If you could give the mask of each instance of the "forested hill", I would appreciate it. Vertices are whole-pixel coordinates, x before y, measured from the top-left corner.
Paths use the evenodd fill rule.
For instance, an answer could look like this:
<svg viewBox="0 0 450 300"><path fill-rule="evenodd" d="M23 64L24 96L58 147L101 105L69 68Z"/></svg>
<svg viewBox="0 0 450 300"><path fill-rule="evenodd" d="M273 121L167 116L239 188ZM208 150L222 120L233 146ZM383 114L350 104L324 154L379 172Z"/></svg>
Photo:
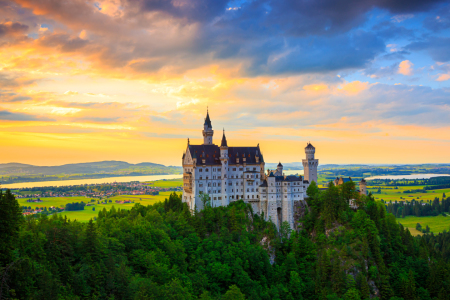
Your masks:
<svg viewBox="0 0 450 300"><path fill-rule="evenodd" d="M338 187L331 186L325 191L319 191L313 183L308 190L309 210L305 211L298 232L291 232L285 222L278 234L275 225L252 213L250 206L241 201L234 202L230 206L213 208L207 205L205 210L192 215L178 195L173 194L165 202L145 207L138 204L131 210L100 211L96 222L82 223L71 221L57 216L23 219L17 202L9 192L0 196L0 278L4 278L0 291L2 299L300 299L334 300L343 299L447 299L450 294L450 233L426 234L422 237L412 237L408 230L397 224L393 215L387 213L383 204L375 202L372 197L359 199L351 183ZM355 197L362 207L356 213L348 208L348 201Z"/></svg>
<svg viewBox="0 0 450 300"><path fill-rule="evenodd" d="M7 183L29 181L64 180L71 179L98 178L116 176L130 176L164 174L177 174L182 172L181 167L169 166L147 162L135 164L131 164L123 161L103 161L96 162L69 164L58 166L38 166L16 163L12 163L0 164L0 174L2 183Z"/></svg>

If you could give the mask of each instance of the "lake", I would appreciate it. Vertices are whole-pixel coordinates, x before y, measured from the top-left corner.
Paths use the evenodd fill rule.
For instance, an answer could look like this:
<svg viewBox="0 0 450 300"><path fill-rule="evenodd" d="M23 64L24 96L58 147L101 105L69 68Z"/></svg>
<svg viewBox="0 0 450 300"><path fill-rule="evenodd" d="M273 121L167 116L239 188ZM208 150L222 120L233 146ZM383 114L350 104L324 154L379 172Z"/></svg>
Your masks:
<svg viewBox="0 0 450 300"><path fill-rule="evenodd" d="M450 176L450 174L411 174L409 175L392 175L380 176L376 176L365 178L365 180L384 179L396 180L407 179L413 179L411 180L418 179L429 179L435 177L446 176Z"/></svg>
<svg viewBox="0 0 450 300"><path fill-rule="evenodd" d="M142 182L147 181L153 181L167 179L178 179L182 178L182 174L173 174L169 175L155 175L133 176L127 176L113 177L90 179L67 180L55 181L26 182L19 183L5 184L0 185L3 188L7 188L11 189L16 188L30 188L34 187L57 186L84 185L85 184L97 184L119 182L127 182L138 181Z"/></svg>
<svg viewBox="0 0 450 300"><path fill-rule="evenodd" d="M110 177L106 178L86 179L71 180L51 181L27 182L7 184L2 184L1 187L4 188L14 189L15 188L31 188L35 187L56 186L68 186L73 185L94 184L98 184L118 182L125 182L140 181L138 182L153 181L167 179L178 179L182 178L182 174L173 174L169 175L155 175L133 176ZM285 170L283 174L288 175L303 174L303 170Z"/></svg>

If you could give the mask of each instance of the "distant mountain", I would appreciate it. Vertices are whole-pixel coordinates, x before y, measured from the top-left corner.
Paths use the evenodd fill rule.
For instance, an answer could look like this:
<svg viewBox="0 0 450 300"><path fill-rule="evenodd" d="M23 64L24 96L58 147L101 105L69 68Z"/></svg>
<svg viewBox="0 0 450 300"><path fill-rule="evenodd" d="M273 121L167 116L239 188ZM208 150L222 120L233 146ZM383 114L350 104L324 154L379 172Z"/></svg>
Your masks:
<svg viewBox="0 0 450 300"><path fill-rule="evenodd" d="M303 170L303 166L301 162L292 162L290 163L282 163L284 171L285 170ZM278 163L266 163L265 166L266 169L270 169L272 170L277 168Z"/></svg>
<svg viewBox="0 0 450 300"><path fill-rule="evenodd" d="M12 163L0 164L0 175L45 175L68 174L93 173L101 173L108 172L106 173L127 169L132 169L137 171L141 169L151 168L154 169L162 169L171 168L160 164L151 163L147 162L135 164L131 164L123 161L103 161L99 162L80 163L72 164L67 164L59 166L38 166L16 163Z"/></svg>
<svg viewBox="0 0 450 300"><path fill-rule="evenodd" d="M174 166L165 166L161 164L146 162L136 164L132 164L121 161L102 161L96 162L69 164L58 166L39 166L16 163L10 163L0 164L0 169L1 183L5 184L7 183L33 181L61 180L76 179L97 178L117 176L163 175L164 174L178 174L182 172L182 168Z"/></svg>

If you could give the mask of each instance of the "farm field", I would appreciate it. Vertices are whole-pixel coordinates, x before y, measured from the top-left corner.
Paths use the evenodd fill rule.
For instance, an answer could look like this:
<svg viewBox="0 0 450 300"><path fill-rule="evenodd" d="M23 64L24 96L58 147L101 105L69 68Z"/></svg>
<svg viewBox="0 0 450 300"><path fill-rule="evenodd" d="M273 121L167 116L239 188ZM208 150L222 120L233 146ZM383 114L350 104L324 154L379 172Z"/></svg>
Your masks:
<svg viewBox="0 0 450 300"><path fill-rule="evenodd" d="M411 234L416 235L421 233L415 229L417 222L421 224L422 228L425 228L428 224L431 232L436 233L442 232L445 230L450 231L450 216L445 217L441 215L437 216L430 216L422 217L408 216L404 218L397 218L397 221L410 230Z"/></svg>
<svg viewBox="0 0 450 300"><path fill-rule="evenodd" d="M103 210L104 207L108 212L113 206L117 209L124 209L129 210L137 203L145 206L150 205L163 201L168 198L171 192L161 192L160 195L153 196L151 195L125 195L115 196L108 199L108 201L112 199L112 203L102 204L97 204L96 202L94 206L88 206L82 211L71 211L58 213L72 220L76 220L84 222L88 221L92 218L97 217L99 211ZM131 200L135 203L130 203L118 204L114 202L117 200L122 201L127 200ZM91 210L95 206L95 211Z"/></svg>
<svg viewBox="0 0 450 300"><path fill-rule="evenodd" d="M117 209L131 209L136 203L140 203L142 205L151 205L158 202L164 201L173 192L160 192L160 195L152 196L154 195L122 195L109 198L107 204L99 204L95 201L92 206L86 206L84 210L80 211L65 211L58 213L72 220L84 221L82 222L88 221L92 218L97 217L99 211L105 208L109 211L113 206ZM90 203L91 198L81 197L50 197L46 198L41 198L44 202L34 203L29 203L23 198L18 199L20 206L29 206L33 208L40 207L48 207L53 206L57 207L64 206L68 203L77 202L81 202ZM131 200L135 203L130 203L118 204L114 202L117 200L122 201L127 200ZM108 203L111 199L112 203ZM95 208L95 211L92 209Z"/></svg>
<svg viewBox="0 0 450 300"><path fill-rule="evenodd" d="M403 187L403 186L396 189L381 189L381 194L375 193L379 188L373 188L369 187L368 191L372 193L376 200L383 200L387 202L392 201L397 201L404 200L408 201L415 200L434 200L435 197L442 198L443 193L450 197L450 189L429 190L425 193L419 193L421 192L413 193L403 193L404 190L420 189L424 186L409 186ZM400 198L403 197L403 199Z"/></svg>
<svg viewBox="0 0 450 300"><path fill-rule="evenodd" d="M145 182L146 184L151 185L157 187L165 188L169 188L178 187L183 185L183 179L173 179L169 180L161 180L149 182Z"/></svg>
<svg viewBox="0 0 450 300"><path fill-rule="evenodd" d="M52 206L57 207L65 206L65 204L75 202L79 202L83 201L85 203L89 203L91 198L89 198L82 196L75 196L73 197L47 197L39 198L44 202L27 202L25 201L29 199L27 198L17 198L18 201L20 206L30 206L31 208L42 207L46 207L48 208Z"/></svg>

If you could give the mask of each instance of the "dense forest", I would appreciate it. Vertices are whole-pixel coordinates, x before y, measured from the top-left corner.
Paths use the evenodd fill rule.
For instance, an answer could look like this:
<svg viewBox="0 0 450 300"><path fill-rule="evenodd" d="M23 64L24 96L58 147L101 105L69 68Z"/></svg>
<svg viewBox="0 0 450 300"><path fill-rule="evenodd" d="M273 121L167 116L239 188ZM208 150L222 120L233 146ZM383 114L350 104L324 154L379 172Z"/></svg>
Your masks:
<svg viewBox="0 0 450 300"><path fill-rule="evenodd" d="M398 179L394 180L390 179L373 179L369 181L372 186L380 185L389 186L426 186L422 189L428 190L437 189L441 189L446 188L450 186L450 176L437 176L439 177L434 177L427 179Z"/></svg>
<svg viewBox="0 0 450 300"><path fill-rule="evenodd" d="M285 222L278 231L274 224L253 213L251 206L239 200L226 207L211 207L207 205L204 210L192 214L176 193L172 194L165 202L147 206L136 204L132 210L100 210L96 222L82 223L68 220L57 215L23 218L18 203L8 190L0 196L0 299L316 299L320 300L357 299L450 299L450 233L426 234L421 237L413 237L409 231L396 222L394 215L387 213L385 205L370 196L359 198L353 182L336 187L332 185L321 192L313 182L308 189L308 208L304 211L295 231L291 231ZM348 206L349 199L355 199L361 208L354 212Z"/></svg>
<svg viewBox="0 0 450 300"><path fill-rule="evenodd" d="M396 203L389 202L387 205L387 211L392 214L399 218L411 215L419 217L424 216L436 216L440 214L446 217L446 213L450 213L450 197L446 197L444 192L441 202L436 196L435 199L426 202L414 200L407 202L403 201Z"/></svg>

